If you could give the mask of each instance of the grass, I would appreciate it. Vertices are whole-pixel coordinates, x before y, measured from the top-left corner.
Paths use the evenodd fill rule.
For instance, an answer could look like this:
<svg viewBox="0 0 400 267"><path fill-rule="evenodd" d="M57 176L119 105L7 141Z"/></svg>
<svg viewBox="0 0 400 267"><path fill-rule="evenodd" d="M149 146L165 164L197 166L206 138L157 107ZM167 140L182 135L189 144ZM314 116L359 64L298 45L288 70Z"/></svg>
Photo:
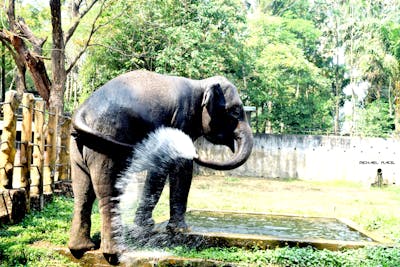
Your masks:
<svg viewBox="0 0 400 267"><path fill-rule="evenodd" d="M14 225L0 225L0 267L21 266L80 266L72 262L67 258L52 250L57 247L65 247L68 241L70 225L73 209L73 199L64 197L54 197L53 201L45 206L42 211L35 211L27 215L21 223ZM95 207L92 217L93 222L92 231L94 236L100 229L100 219L97 207Z"/></svg>
<svg viewBox="0 0 400 267"><path fill-rule="evenodd" d="M336 217L344 217L352 220L373 233L390 239L397 243L400 243L400 215L397 211L400 204L400 187L368 188L361 185L344 181L338 181L322 183L293 180L274 180L228 177L195 177L190 194L188 204L188 209L204 209L249 211ZM54 251L54 247L65 247L67 243L74 200L57 196L43 211L30 213L21 224L0 226L0 266L78 266ZM238 248L214 248L198 251L182 247L169 249L175 255L219 260L227 262L236 262L244 265L265 266L400 266L400 248L374 247L334 252L309 248L281 248L273 250L246 250ZM168 219L168 190L164 190L161 200L154 213L157 222ZM98 233L100 228L99 215L96 208L92 216L93 224L92 235Z"/></svg>
<svg viewBox="0 0 400 267"><path fill-rule="evenodd" d="M194 209L233 210L277 213L345 218L352 220L367 230L396 241L400 241L400 213L395 212L400 205L400 187L368 188L359 184L346 181L338 181L320 182L293 180L241 179L236 178L196 177L193 183L189 198L188 207ZM168 195L165 194L165 201Z"/></svg>

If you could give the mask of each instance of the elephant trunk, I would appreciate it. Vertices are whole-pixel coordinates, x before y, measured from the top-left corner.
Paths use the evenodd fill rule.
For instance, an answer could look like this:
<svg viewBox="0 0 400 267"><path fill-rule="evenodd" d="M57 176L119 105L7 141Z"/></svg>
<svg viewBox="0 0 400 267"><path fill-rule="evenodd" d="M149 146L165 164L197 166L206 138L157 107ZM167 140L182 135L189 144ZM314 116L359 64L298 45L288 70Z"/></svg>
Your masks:
<svg viewBox="0 0 400 267"><path fill-rule="evenodd" d="M227 161L221 162L203 159L199 157L194 159L196 163L197 163L201 166L211 168L217 170L230 170L236 168L240 166L247 160L251 153L253 145L253 137L252 132L250 127L246 121L240 121L237 126L234 132L234 138L237 143L237 149L233 156Z"/></svg>

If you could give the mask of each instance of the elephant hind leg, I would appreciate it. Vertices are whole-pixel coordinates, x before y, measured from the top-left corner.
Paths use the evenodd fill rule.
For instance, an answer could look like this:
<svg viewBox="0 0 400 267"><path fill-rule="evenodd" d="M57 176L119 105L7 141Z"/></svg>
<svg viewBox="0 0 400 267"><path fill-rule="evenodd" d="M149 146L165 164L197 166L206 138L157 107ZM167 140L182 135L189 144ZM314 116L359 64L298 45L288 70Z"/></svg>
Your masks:
<svg viewBox="0 0 400 267"><path fill-rule="evenodd" d="M105 155L91 150L90 155L93 157L90 162L89 167L95 193L98 200L99 210L101 218L101 243L100 248L106 258L113 263L119 253L119 250L116 238L117 231L116 226L113 222L113 220L118 214L116 210L118 207L118 197L120 192L115 186L121 171L125 169L128 156L122 153L119 155Z"/></svg>
<svg viewBox="0 0 400 267"><path fill-rule="evenodd" d="M188 196L191 185L193 173L193 161L184 159L178 159L173 169L172 168L169 175L170 191L170 219L167 225L167 230L174 232L187 232L189 228L185 221L185 212L186 214Z"/></svg>
<svg viewBox="0 0 400 267"><path fill-rule="evenodd" d="M158 202L166 182L167 174L156 171L148 171L143 190L141 198L136 213L135 220L135 224L141 227L149 228L153 228L154 224L154 220L152 218L152 213L155 207Z"/></svg>
<svg viewBox="0 0 400 267"><path fill-rule="evenodd" d="M68 246L75 257L80 258L85 251L93 250L97 247L90 238L91 218L92 207L95 199L95 196L92 183L88 171L84 166L81 153L78 148L76 142L72 137L71 144L71 173L74 198L74 210L70 235Z"/></svg>

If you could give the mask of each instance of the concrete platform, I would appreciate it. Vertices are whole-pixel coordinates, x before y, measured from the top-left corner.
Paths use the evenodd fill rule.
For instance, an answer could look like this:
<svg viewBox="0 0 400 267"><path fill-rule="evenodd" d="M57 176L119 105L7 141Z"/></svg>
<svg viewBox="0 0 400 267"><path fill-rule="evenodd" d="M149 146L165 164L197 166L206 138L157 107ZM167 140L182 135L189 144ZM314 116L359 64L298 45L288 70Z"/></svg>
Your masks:
<svg viewBox="0 0 400 267"><path fill-rule="evenodd" d="M319 249L339 250L345 248L357 248L374 245L390 245L392 242L362 229L350 220L326 217L318 217L263 213L248 213L228 211L192 210L187 213L187 222L191 227L191 232L186 234L201 243L200 246L211 247L209 246L229 247L233 246L250 248L257 247L261 249L265 249L286 246L292 246L301 247L312 246Z"/></svg>
<svg viewBox="0 0 400 267"><path fill-rule="evenodd" d="M167 266L185 267L189 266L194 267L214 267L219 266L232 267L237 266L233 263L229 263L212 260L189 258L177 257L165 254L163 255L160 254L158 255L147 252L142 251L138 251L125 255L125 262L114 265L114 266L125 267L151 267L156 266L160 267ZM97 250L93 251L86 252L82 258L78 259L74 258L74 257L67 248L56 248L55 251L69 258L74 262L78 264L83 267L108 267L112 265L107 262L101 252Z"/></svg>

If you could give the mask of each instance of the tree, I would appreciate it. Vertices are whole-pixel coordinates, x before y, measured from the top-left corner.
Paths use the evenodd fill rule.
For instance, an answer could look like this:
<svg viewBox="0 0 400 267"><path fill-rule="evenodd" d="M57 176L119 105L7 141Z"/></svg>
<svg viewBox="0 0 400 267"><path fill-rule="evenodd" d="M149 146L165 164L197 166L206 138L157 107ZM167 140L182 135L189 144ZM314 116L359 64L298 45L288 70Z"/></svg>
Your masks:
<svg viewBox="0 0 400 267"><path fill-rule="evenodd" d="M327 74L331 73L333 89L335 96L335 125L334 130L336 134L341 132L340 126L342 122L340 115L343 103L350 101L352 108L351 113L345 118L349 118L348 124L350 125L349 134L358 134L358 112L372 106L367 104L383 96L388 99L389 107L391 102L388 72L393 67L387 66L390 61L383 47L380 30L382 26L389 21L396 20L398 16L397 1L391 0L370 1L348 0L346 1L316 1L315 5L323 15L317 15L316 23L323 33L320 39L321 43L321 54L330 64L326 65ZM363 85L368 83L369 87L364 91Z"/></svg>
<svg viewBox="0 0 400 267"><path fill-rule="evenodd" d="M400 132L400 81L399 77L400 73L400 24L393 22L388 22L387 24L383 25L381 29L382 37L384 45L386 51L395 58L394 63L391 59L392 63L387 65L387 72L389 75L390 88L393 88L394 106L394 117L395 131L398 136ZM391 110L391 105L389 105L389 110Z"/></svg>
<svg viewBox="0 0 400 267"><path fill-rule="evenodd" d="M183 1L174 0L164 1L158 0L146 1L142 0L136 1L118 2L110 11L104 14L104 18L114 13L119 15L112 24L102 30L101 37L95 39L89 51L83 68L82 77L86 92L90 92L110 79L122 73L136 69L145 69L158 72L184 76L196 79L221 74L238 81L242 81L241 77L243 56L243 29L245 22L245 11L241 0L222 0L200 1L187 0Z"/></svg>
<svg viewBox="0 0 400 267"><path fill-rule="evenodd" d="M316 129L328 129L331 123L330 104L329 80L323 77L321 69L316 65L317 59L316 55L319 33L312 21L296 18L283 18L256 12L249 24L250 35L247 41L247 46L252 64L247 78L249 86L249 102L260 108L256 125L257 131L278 132L303 132Z"/></svg>
<svg viewBox="0 0 400 267"><path fill-rule="evenodd" d="M73 15L68 30L64 31L62 25L61 0L50 0L51 21L52 31L51 66L51 80L48 74L47 67L45 63L46 56L43 52L43 47L47 39L38 37L25 22L24 18L16 17L15 6L15 0L10 0L8 6L3 6L7 14L7 26L0 31L0 40L7 48L11 54L17 66L19 82L17 88L18 93L26 92L26 69L30 74L36 89L42 98L49 103L49 109L59 110L63 110L64 104L64 92L66 77L69 72L83 53L90 41L93 35L98 29L96 22L104 7L104 1L94 0L88 2L81 0L74 0L71 2ZM82 47L82 51L78 52L75 59L70 62L67 67L65 60L66 55L65 52L66 46L75 32L81 21L95 5L99 1L98 15L95 18L91 26L91 30L85 43Z"/></svg>
<svg viewBox="0 0 400 267"><path fill-rule="evenodd" d="M376 137L389 137L393 129L393 120L389 113L389 104L383 99L378 99L378 100L368 103L364 109L360 110L359 119L359 134L363 136Z"/></svg>

